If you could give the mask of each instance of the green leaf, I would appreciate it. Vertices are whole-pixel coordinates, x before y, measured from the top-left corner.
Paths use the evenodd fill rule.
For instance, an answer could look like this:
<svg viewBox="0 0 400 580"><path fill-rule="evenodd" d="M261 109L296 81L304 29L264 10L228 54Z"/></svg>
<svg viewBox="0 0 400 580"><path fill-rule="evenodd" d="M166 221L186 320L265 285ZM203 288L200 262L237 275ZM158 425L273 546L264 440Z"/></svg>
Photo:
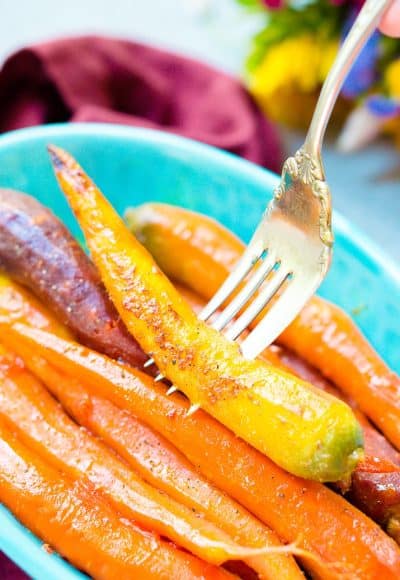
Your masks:
<svg viewBox="0 0 400 580"><path fill-rule="evenodd" d="M237 0L238 3L246 7L247 8L261 10L265 10L265 5L259 0Z"/></svg>
<svg viewBox="0 0 400 580"><path fill-rule="evenodd" d="M253 39L251 51L246 63L248 71L253 71L260 63L269 49L273 46L289 38L309 33L323 39L331 39L339 36L341 27L344 20L344 10L330 4L328 0L317 0L307 4L301 3L294 3L280 10L267 12L265 26Z"/></svg>

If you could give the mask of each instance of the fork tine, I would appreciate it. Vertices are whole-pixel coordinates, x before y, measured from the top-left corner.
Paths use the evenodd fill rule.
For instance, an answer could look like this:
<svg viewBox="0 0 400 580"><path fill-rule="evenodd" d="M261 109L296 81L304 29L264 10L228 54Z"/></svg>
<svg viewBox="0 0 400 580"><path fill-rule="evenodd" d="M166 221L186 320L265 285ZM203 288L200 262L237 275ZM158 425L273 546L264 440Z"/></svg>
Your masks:
<svg viewBox="0 0 400 580"><path fill-rule="evenodd" d="M259 244L257 249L250 245L246 250L234 269L219 289L211 299L199 315L200 320L207 321L212 315L223 303L227 299L246 276L254 265L260 258L264 250Z"/></svg>
<svg viewBox="0 0 400 580"><path fill-rule="evenodd" d="M307 284L307 287L299 280L294 276L279 298L262 319L241 344L241 350L243 355L247 358L254 358L260 354L267 346L273 342L296 316L300 310L317 288L318 284L317 282L314 289Z"/></svg>
<svg viewBox="0 0 400 580"><path fill-rule="evenodd" d="M148 359L143 365L143 368L147 368L153 365L154 363L155 365L155 362L153 358Z"/></svg>
<svg viewBox="0 0 400 580"><path fill-rule="evenodd" d="M230 340L235 340L249 325L258 315L277 292L289 275L289 272L281 266L272 278L261 291L257 297L229 329L226 333L226 337Z"/></svg>
<svg viewBox="0 0 400 580"><path fill-rule="evenodd" d="M263 254L264 249L259 243L256 247L250 243L250 244L236 265L235 268L215 294L203 309L198 316L200 320L207 321L236 288ZM149 358L142 367L147 368L155 364L154 358ZM161 381L164 377L159 373L154 380L157 381Z"/></svg>
<svg viewBox="0 0 400 580"><path fill-rule="evenodd" d="M268 253L267 256L259 267L254 273L240 292L222 312L212 326L219 331L223 330L232 319L241 309L255 293L261 285L276 263L276 259L274 253Z"/></svg>

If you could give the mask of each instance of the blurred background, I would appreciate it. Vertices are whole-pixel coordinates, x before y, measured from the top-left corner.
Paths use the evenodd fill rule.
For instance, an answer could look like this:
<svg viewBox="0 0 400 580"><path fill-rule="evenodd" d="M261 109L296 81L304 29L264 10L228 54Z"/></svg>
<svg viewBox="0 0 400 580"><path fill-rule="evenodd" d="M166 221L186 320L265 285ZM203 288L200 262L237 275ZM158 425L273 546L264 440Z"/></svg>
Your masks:
<svg viewBox="0 0 400 580"><path fill-rule="evenodd" d="M253 9L252 0L245 0L241 3L234 0L93 0L69 0L66 4L47 0L0 0L1 13L0 30L0 58L2 62L14 51L29 44L48 39L88 33L103 34L141 41L199 59L242 79L263 91L262 84L246 67L248 56L254 53L254 37L266 28L266 11ZM362 126L371 125L365 122L358 125L349 139L339 151L337 145L337 136L331 137L324 154L326 169L332 191L335 208L343 213L357 226L361 228L396 261L400 261L400 152L393 137L375 137L366 146L359 148L359 143L353 143L354 135L359 138ZM304 128L295 122L286 123L285 115L271 111L271 105L259 97L259 103L281 122L280 132L287 152L294 152L304 136ZM369 139L362 133L360 141ZM293 67L300 68L293 60Z"/></svg>

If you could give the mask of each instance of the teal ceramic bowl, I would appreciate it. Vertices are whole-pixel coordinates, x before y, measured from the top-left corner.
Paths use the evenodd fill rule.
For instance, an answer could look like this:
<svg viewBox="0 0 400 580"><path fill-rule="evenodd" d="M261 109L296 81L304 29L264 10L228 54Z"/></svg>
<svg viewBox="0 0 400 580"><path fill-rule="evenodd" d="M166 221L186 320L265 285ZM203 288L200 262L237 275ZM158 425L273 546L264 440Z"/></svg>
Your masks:
<svg viewBox="0 0 400 580"><path fill-rule="evenodd" d="M277 176L236 157L195 142L154 131L96 124L75 124L50 126L18 131L0 137L0 186L19 189L35 196L48 206L79 236L79 231L54 178L46 150L46 144L52 143L66 148L75 156L94 179L114 206L121 212L128 206L152 200L181 205L207 214L219 220L247 242L277 182ZM351 314L379 353L396 371L400 373L400 270L376 247L342 216L335 214L334 221L336 241L332 268L320 291L321 295L335 302ZM4 507L0 507L0 548L32 577L44 580L77 580L85 577L55 554L49 555L42 549L42 543L20 524Z"/></svg>

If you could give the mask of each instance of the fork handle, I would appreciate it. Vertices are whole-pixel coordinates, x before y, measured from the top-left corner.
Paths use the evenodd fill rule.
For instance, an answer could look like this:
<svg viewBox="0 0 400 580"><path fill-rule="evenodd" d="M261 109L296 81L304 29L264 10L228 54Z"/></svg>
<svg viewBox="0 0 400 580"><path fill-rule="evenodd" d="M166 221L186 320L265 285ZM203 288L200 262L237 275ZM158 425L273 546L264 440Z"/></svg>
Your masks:
<svg viewBox="0 0 400 580"><path fill-rule="evenodd" d="M343 84L355 60L378 25L383 14L389 7L393 0L366 0L366 1L346 38L328 75L323 86L311 123L303 149L312 156L319 158L323 139L329 119Z"/></svg>

